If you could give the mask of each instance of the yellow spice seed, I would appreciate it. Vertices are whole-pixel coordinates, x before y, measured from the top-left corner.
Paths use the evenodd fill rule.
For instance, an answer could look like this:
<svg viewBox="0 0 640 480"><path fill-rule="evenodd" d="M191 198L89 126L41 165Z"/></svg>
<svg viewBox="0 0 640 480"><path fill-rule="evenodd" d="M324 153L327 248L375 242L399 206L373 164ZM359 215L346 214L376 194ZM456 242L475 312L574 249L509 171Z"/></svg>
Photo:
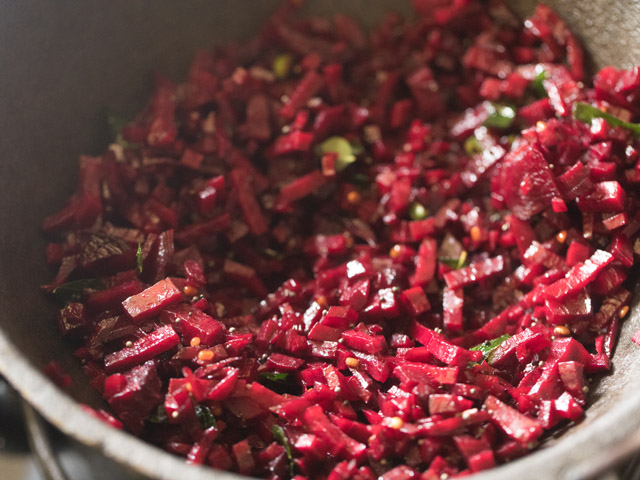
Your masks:
<svg viewBox="0 0 640 480"><path fill-rule="evenodd" d="M567 232L564 230L563 230L559 232L558 233L556 236L556 240L560 243L564 243L566 240L567 236Z"/></svg>
<svg viewBox="0 0 640 480"><path fill-rule="evenodd" d="M629 307L630 306L626 305L619 310L618 315L620 319L625 318L629 311Z"/></svg>
<svg viewBox="0 0 640 480"><path fill-rule="evenodd" d="M562 336L566 336L570 335L571 332L570 332L569 328L563 325L559 325L554 328L554 334Z"/></svg>
<svg viewBox="0 0 640 480"><path fill-rule="evenodd" d="M359 360L356 358L353 357L349 357L345 359L345 364L350 368L357 368L359 365Z"/></svg>
<svg viewBox="0 0 640 480"><path fill-rule="evenodd" d="M198 291L197 290L196 288L190 285L186 285L183 289L183 293L187 296L191 297L196 295Z"/></svg>
<svg viewBox="0 0 640 480"><path fill-rule="evenodd" d="M542 131L546 129L546 123L542 121L538 121L536 124L536 128L538 131Z"/></svg>
<svg viewBox="0 0 640 480"><path fill-rule="evenodd" d="M201 350L198 354L198 360L203 361L209 361L213 359L214 355L213 351L209 350Z"/></svg>
<svg viewBox="0 0 640 480"><path fill-rule="evenodd" d="M346 197L348 203L352 205L356 205L360 203L362 198L361 197L360 193L354 190L353 190L349 192L348 193Z"/></svg>
<svg viewBox="0 0 640 480"><path fill-rule="evenodd" d="M402 246L398 244L396 244L390 249L389 253L389 257L391 257L393 259L399 257L402 252Z"/></svg>
<svg viewBox="0 0 640 480"><path fill-rule="evenodd" d="M470 228L470 233L471 239L475 242L480 242L482 239L482 231L480 227L478 226L474 226Z"/></svg>
<svg viewBox="0 0 640 480"><path fill-rule="evenodd" d="M196 347L200 345L201 341L201 340L198 336L194 337L190 340L190 344L192 347Z"/></svg>
<svg viewBox="0 0 640 480"><path fill-rule="evenodd" d="M396 416L389 419L389 426L392 428L397 430L402 428L404 425L402 418Z"/></svg>

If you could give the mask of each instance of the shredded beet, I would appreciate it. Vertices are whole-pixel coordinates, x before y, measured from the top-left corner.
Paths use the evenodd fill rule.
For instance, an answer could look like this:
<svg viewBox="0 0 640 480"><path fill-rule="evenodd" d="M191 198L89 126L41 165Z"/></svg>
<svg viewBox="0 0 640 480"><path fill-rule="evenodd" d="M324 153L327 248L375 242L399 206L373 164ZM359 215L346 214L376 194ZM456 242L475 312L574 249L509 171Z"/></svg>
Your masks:
<svg viewBox="0 0 640 480"><path fill-rule="evenodd" d="M630 70L602 69L591 83L584 79L583 54L575 37L548 7L541 5L523 25L500 1L414 0L417 16L410 21L389 12L370 33L349 17L297 18L295 1L284 4L251 42L197 53L185 83L176 85L160 75L147 107L122 129L103 156L81 157L78 189L62 209L45 220L48 262L60 269L47 289L59 301L59 330L74 346L92 386L103 394L114 416L103 411L92 413L196 463L267 478L435 479L485 470L530 452L559 424L580 420L587 402L588 376L608 371L621 319L628 315L631 290L629 270L640 253L640 124L640 67Z"/></svg>

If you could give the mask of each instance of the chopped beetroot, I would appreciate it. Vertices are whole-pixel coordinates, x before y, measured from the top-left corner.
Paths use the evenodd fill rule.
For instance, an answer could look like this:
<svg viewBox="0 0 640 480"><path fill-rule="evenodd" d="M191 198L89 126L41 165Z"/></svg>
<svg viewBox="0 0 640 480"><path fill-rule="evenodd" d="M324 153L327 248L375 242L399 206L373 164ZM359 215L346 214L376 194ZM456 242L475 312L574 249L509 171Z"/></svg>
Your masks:
<svg viewBox="0 0 640 480"><path fill-rule="evenodd" d="M282 187L280 194L280 201L284 203L291 203L313 193L326 183L326 177L319 171L314 171Z"/></svg>
<svg viewBox="0 0 640 480"><path fill-rule="evenodd" d="M111 407L125 426L135 433L140 433L144 427L144 422L148 415L164 399L161 390L161 382L153 362L147 362L128 371L123 374L116 374L106 378L105 385L105 395ZM114 384L114 388L107 388L107 383Z"/></svg>
<svg viewBox="0 0 640 480"><path fill-rule="evenodd" d="M252 233L258 235L267 232L267 224L262 213L260 206L256 200L255 195L250 186L248 172L240 169L235 169L230 172L230 183L237 193L239 203L246 222Z"/></svg>
<svg viewBox="0 0 640 480"><path fill-rule="evenodd" d="M225 328L222 323L214 319L199 309L191 307L187 305L180 305L180 306L168 308L161 313L161 318L166 321L170 322L173 327L186 341L190 341L194 338L198 338L200 344L211 346L221 342L224 338Z"/></svg>
<svg viewBox="0 0 640 480"><path fill-rule="evenodd" d="M565 277L550 285L545 291L547 298L552 298L559 300L574 294L596 279L598 274L608 265L613 261L613 256L607 252L598 249L592 256L583 263L577 264L569 271Z"/></svg>
<svg viewBox="0 0 640 480"><path fill-rule="evenodd" d="M576 202L581 211L586 212L620 212L624 210L626 196L624 190L617 181L604 181L596 184L593 191L577 198Z"/></svg>
<svg viewBox="0 0 640 480"><path fill-rule="evenodd" d="M338 429L327 417L319 406L314 406L304 411L304 417L306 428L323 440L327 446L330 453L338 457L352 459L350 458L361 459L366 453L366 446L354 440Z"/></svg>
<svg viewBox="0 0 640 480"><path fill-rule="evenodd" d="M134 321L140 321L154 316L160 312L161 310L182 300L182 292L180 292L169 278L159 282L143 291L124 300L122 304L125 310Z"/></svg>
<svg viewBox="0 0 640 480"><path fill-rule="evenodd" d="M547 318L551 324L565 324L589 317L592 313L592 302L590 297L584 290L580 290L577 294L566 297L559 301L550 298L546 299L545 304L547 311Z"/></svg>
<svg viewBox="0 0 640 480"><path fill-rule="evenodd" d="M520 413L513 408L505 404L495 397L489 395L485 401L484 406L491 416L492 421L509 436L518 442L523 444L527 444L535 440L543 433L543 429L539 422Z"/></svg>
<svg viewBox="0 0 640 480"><path fill-rule="evenodd" d="M453 331L462 329L463 325L463 311L464 297L462 288L455 289L445 288L443 292L443 310L444 324L448 329Z"/></svg>
<svg viewBox="0 0 640 480"><path fill-rule="evenodd" d="M123 370L142 363L155 357L162 353L175 347L180 341L179 337L170 325L158 328L158 329L137 341L131 346L105 356L105 372L110 373Z"/></svg>
<svg viewBox="0 0 640 480"><path fill-rule="evenodd" d="M331 306L327 312L320 321L320 324L330 327L332 327L343 330L354 324L358 316L356 311L349 307Z"/></svg>
<svg viewBox="0 0 640 480"><path fill-rule="evenodd" d="M117 284L110 288L93 293L89 295L86 301L87 307L94 311L114 310L117 307L128 298L138 294L142 292L144 288L142 282L136 279Z"/></svg>
<svg viewBox="0 0 640 480"><path fill-rule="evenodd" d="M298 2L285 2L250 42L198 52L185 82L177 84L159 76L147 107L124 128L104 155L80 158L77 187L61 210L43 220L47 262L59 271L44 289L57 301L59 330L74 347L90 383L109 404L114 416L95 414L194 463L260 478L391 480L455 478L486 470L529 452L542 437L584 417L590 375L608 372L622 321L630 312L634 260L640 255L640 141L634 133L640 118L640 69L604 68L592 82L584 76L582 48L562 20L543 4L523 24L498 0L413 0L418 19L388 15L368 33L345 14L323 19L294 14ZM58 381L67 375L51 363L46 369Z"/></svg>
<svg viewBox="0 0 640 480"><path fill-rule="evenodd" d="M506 155L505 159L500 171L501 181L501 194L506 204L520 220L528 220L532 216L550 207L554 198L562 198L552 172L540 151L524 143L522 146Z"/></svg>
<svg viewBox="0 0 640 480"><path fill-rule="evenodd" d="M406 290L402 294L402 300L406 307L412 315L419 315L430 310L431 306L425 293L422 287L417 286Z"/></svg>
<svg viewBox="0 0 640 480"><path fill-rule="evenodd" d="M363 332L355 330L349 330L342 333L341 336L346 346L370 354L375 354L383 351L386 347L386 342L384 336L380 335L369 335Z"/></svg>
<svg viewBox="0 0 640 480"><path fill-rule="evenodd" d="M59 330L62 336L80 336L88 334L90 332L91 326L89 319L86 313L84 304L75 302L70 302L58 312L58 322Z"/></svg>
<svg viewBox="0 0 640 480"><path fill-rule="evenodd" d="M594 185L589 178L589 172L582 162L577 162L574 166L568 169L560 176L557 179L558 184L564 195L568 200L573 200L588 193L593 189Z"/></svg>
<svg viewBox="0 0 640 480"><path fill-rule="evenodd" d="M576 241L571 243L567 250L566 257L566 262L567 266L571 267L588 259L593 253L592 249L588 246L583 244Z"/></svg>
<svg viewBox="0 0 640 480"><path fill-rule="evenodd" d="M448 394L433 394L429 396L429 413L432 415L443 413L455 413L464 411L473 407L473 401L463 398L464 397Z"/></svg>
<svg viewBox="0 0 640 480"><path fill-rule="evenodd" d="M504 260L502 256L497 257L474 263L461 269L448 272L444 275L444 279L447 285L450 289L457 289L477 282L502 272L504 268Z"/></svg>
<svg viewBox="0 0 640 480"><path fill-rule="evenodd" d="M290 371L294 371L300 368L305 364L304 360L300 359L277 353L272 353L269 357L267 361L267 367L274 370L286 372Z"/></svg>
<svg viewBox="0 0 640 480"><path fill-rule="evenodd" d="M427 238L422 241L418 250L415 261L415 273L411 280L412 285L423 286L429 283L432 279L435 273L437 244L435 240L430 238Z"/></svg>
<svg viewBox="0 0 640 480"><path fill-rule="evenodd" d="M316 71L310 70L302 79L289 97L288 102L284 105L280 111L280 114L286 118L290 118L294 116L295 112L301 107L322 87L323 79Z"/></svg>

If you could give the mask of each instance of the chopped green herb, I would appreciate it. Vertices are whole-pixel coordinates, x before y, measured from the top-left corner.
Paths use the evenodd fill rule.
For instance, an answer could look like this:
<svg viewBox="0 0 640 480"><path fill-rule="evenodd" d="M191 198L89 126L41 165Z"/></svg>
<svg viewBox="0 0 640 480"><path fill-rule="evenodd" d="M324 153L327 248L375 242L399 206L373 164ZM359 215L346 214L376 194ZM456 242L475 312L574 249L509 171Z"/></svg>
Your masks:
<svg viewBox="0 0 640 480"><path fill-rule="evenodd" d="M409 207L409 215L412 220L422 220L427 217L428 211L421 203L417 202L413 202Z"/></svg>
<svg viewBox="0 0 640 480"><path fill-rule="evenodd" d="M464 145L464 149L468 156L472 156L480 153L484 150L483 149L478 140L474 135L472 135L466 139Z"/></svg>
<svg viewBox="0 0 640 480"><path fill-rule="evenodd" d="M608 122L613 127L621 126L630 130L637 135L640 136L640 124L626 122L589 104L582 102L578 102L574 105L573 114L574 118L585 123L591 123L594 118L602 118Z"/></svg>
<svg viewBox="0 0 640 480"><path fill-rule="evenodd" d="M272 432L275 440L282 445L285 449L287 456L289 460L290 470L291 474L293 475L295 465L293 458L293 454L291 446L284 430L280 425L274 424L272 428Z"/></svg>
<svg viewBox="0 0 640 480"><path fill-rule="evenodd" d="M266 248L262 251L266 257L280 260L284 259L284 255L281 253L271 248Z"/></svg>
<svg viewBox="0 0 640 480"><path fill-rule="evenodd" d="M465 266L467 261L467 258L468 254L466 250L463 250L460 255L458 262L455 268L458 269L459 269Z"/></svg>
<svg viewBox="0 0 640 480"><path fill-rule="evenodd" d="M458 258L450 258L444 257L438 258L438 261L445 264L454 269L457 270L464 267L466 263L468 255L467 251L463 250Z"/></svg>
<svg viewBox="0 0 640 480"><path fill-rule="evenodd" d="M490 360L490 357L495 350L505 341L511 337L511 335L506 334L502 336L485 342L473 347L469 350L476 351L481 351L483 355L483 360Z"/></svg>
<svg viewBox="0 0 640 480"><path fill-rule="evenodd" d="M516 111L514 107L507 105L502 105L488 102L487 110L489 114L483 125L487 127L501 129L506 129L510 127L515 119L516 115Z"/></svg>
<svg viewBox="0 0 640 480"><path fill-rule="evenodd" d="M151 413L147 420L152 423L167 423L169 420L167 413L163 404L160 404L155 412Z"/></svg>
<svg viewBox="0 0 640 480"><path fill-rule="evenodd" d="M321 154L332 153L336 153L337 155L335 166L336 171L344 170L345 168L356 161L356 154L354 151L354 146L347 141L344 137L336 136L332 136L321 143L319 147Z"/></svg>
<svg viewBox="0 0 640 480"><path fill-rule="evenodd" d="M68 302L81 300L87 290L102 290L104 287L101 281L97 279L81 279L83 280L72 281L61 285L53 290L53 294L59 302L63 304Z"/></svg>
<svg viewBox="0 0 640 480"><path fill-rule="evenodd" d="M137 271L138 275L142 274L143 270L143 258L142 243L138 241L137 253L136 251Z"/></svg>
<svg viewBox="0 0 640 480"><path fill-rule="evenodd" d="M125 140L122 136L122 130L129 122L122 117L111 110L107 108L107 123L111 132L111 136L114 138L114 142L126 148L132 149L136 149L140 146L138 144Z"/></svg>
<svg viewBox="0 0 640 480"><path fill-rule="evenodd" d="M293 60L292 55L288 54L281 54L274 58L272 68L273 72L277 79L281 79L286 78L289 74Z"/></svg>
<svg viewBox="0 0 640 480"><path fill-rule="evenodd" d="M368 187L371 183L371 181L368 176L362 173L355 173L350 177L349 182L356 186L364 188Z"/></svg>
<svg viewBox="0 0 640 480"><path fill-rule="evenodd" d="M206 429L212 427L217 428L217 423L215 418L209 407L199 404L195 408L195 413L201 424L203 429Z"/></svg>
<svg viewBox="0 0 640 480"><path fill-rule="evenodd" d="M362 144L357 140L355 141L350 143L351 149L352 149L352 153L357 156L358 155L362 154L364 152L364 148Z"/></svg>
<svg viewBox="0 0 640 480"><path fill-rule="evenodd" d="M285 382L289 380L291 374L287 373L267 372L262 372L260 375L263 379L275 382Z"/></svg>
<svg viewBox="0 0 640 480"><path fill-rule="evenodd" d="M538 98L544 98L548 96L543 83L548 77L547 72L543 69L537 69L539 71L535 79L531 81L530 86L534 93Z"/></svg>

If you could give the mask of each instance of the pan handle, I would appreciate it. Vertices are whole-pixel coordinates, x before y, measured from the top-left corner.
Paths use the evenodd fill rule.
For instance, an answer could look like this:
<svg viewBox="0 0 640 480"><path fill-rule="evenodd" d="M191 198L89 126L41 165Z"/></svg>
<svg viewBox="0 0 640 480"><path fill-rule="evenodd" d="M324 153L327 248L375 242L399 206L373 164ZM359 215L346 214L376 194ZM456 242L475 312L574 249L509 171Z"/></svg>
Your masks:
<svg viewBox="0 0 640 480"><path fill-rule="evenodd" d="M23 399L21 401L25 422L27 438L33 454L46 480L69 480L57 458L52 447L44 424L39 414Z"/></svg>

